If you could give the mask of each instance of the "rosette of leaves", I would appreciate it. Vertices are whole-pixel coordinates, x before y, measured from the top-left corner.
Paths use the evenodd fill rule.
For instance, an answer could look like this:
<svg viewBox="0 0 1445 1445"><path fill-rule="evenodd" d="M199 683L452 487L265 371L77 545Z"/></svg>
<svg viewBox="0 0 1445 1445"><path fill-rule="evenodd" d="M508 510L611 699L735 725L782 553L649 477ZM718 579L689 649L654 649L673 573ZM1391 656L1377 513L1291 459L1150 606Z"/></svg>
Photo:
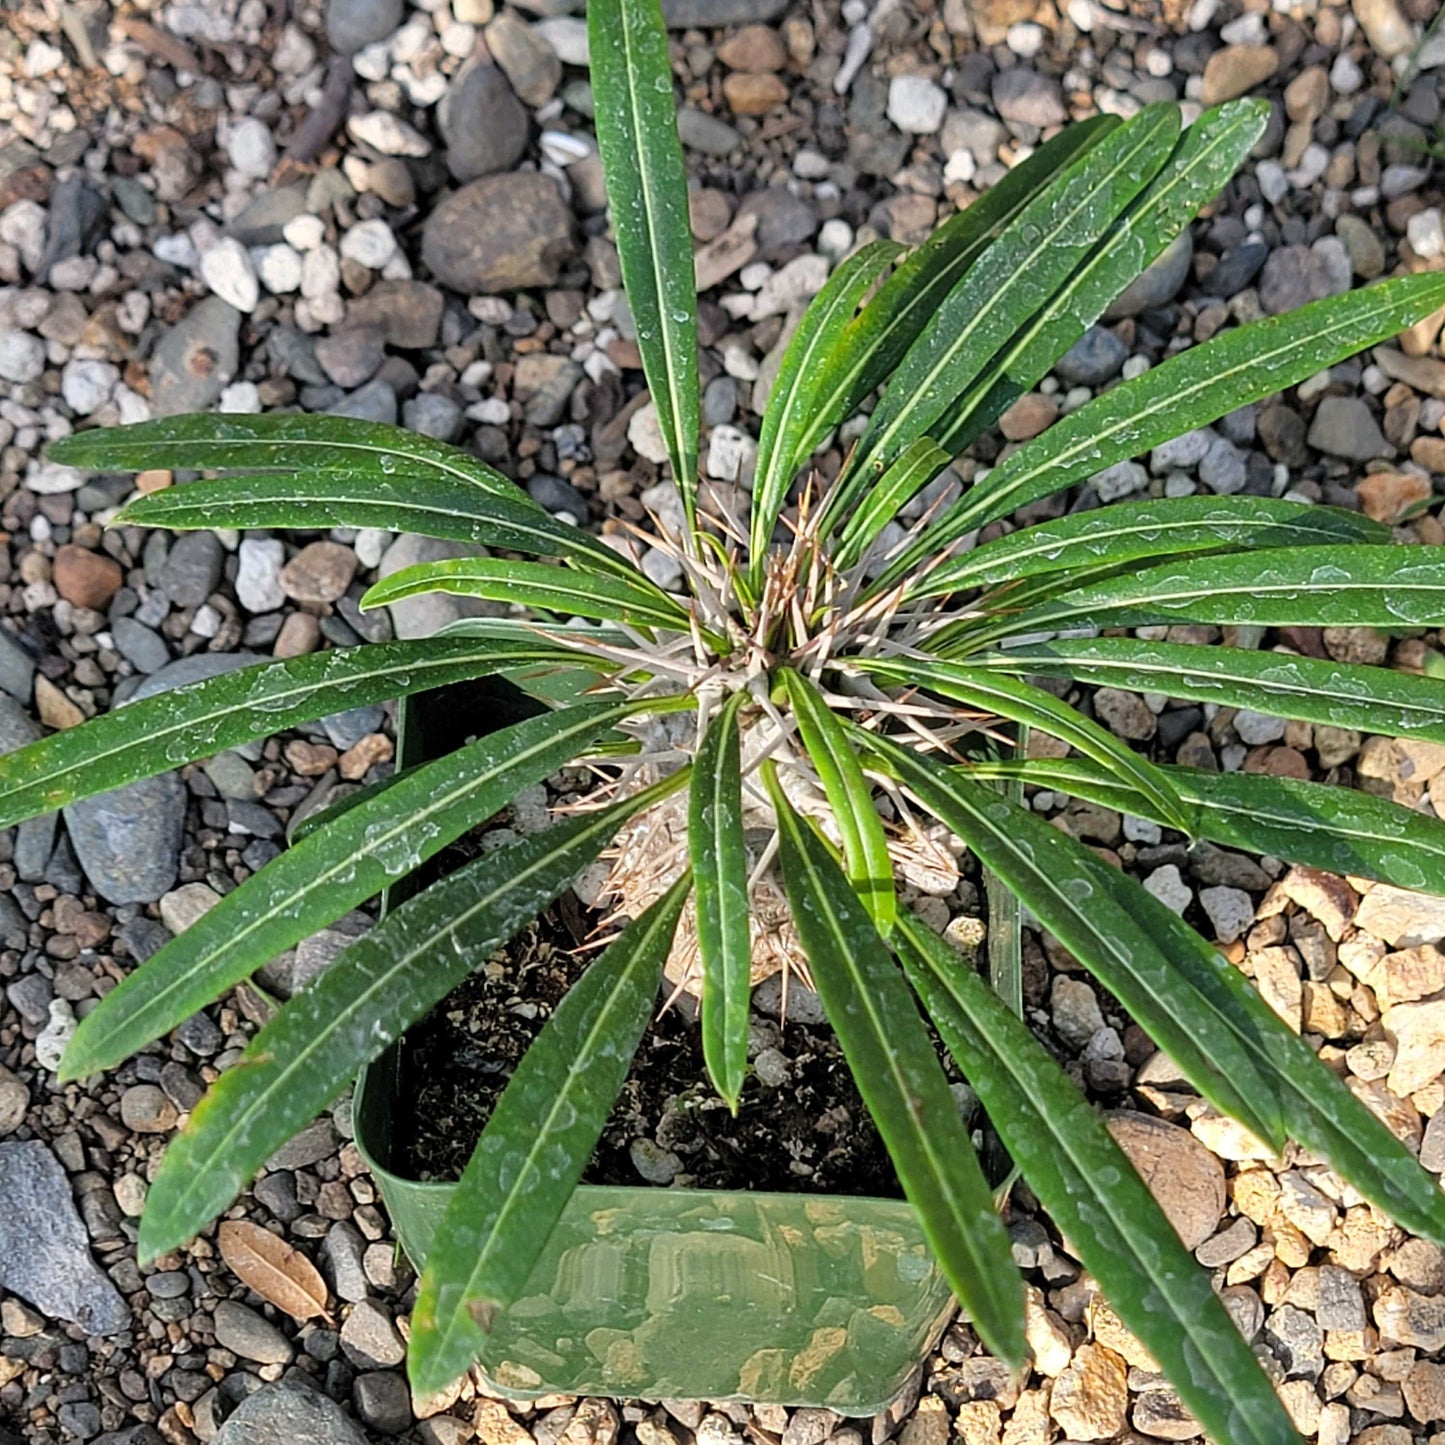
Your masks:
<svg viewBox="0 0 1445 1445"><path fill-rule="evenodd" d="M1263 130L1265 107L1244 100L1205 113L1186 129L1168 104L1068 128L914 250L874 240L843 261L797 323L766 405L747 520L725 517L698 478L698 376L692 258L665 34L655 0L595 0L588 6L597 129L628 300L681 507L653 541L676 554L683 582L663 591L625 553L549 515L471 454L391 428L325 416L187 417L73 436L51 448L55 460L105 471L186 468L205 478L135 499L117 520L176 529L373 527L486 546L487 555L408 568L371 589L367 606L433 590L508 604L509 615L454 625L429 639L357 646L253 667L145 699L0 759L0 826L333 712L488 674L517 679L550 706L519 722L346 800L126 979L81 1024L62 1064L68 1079L115 1067L308 934L369 899L568 763L592 759L601 782L590 803L454 872L401 905L280 1011L196 1107L153 1182L139 1237L143 1258L179 1247L223 1211L273 1151L615 842L649 830L672 841L639 861L630 919L540 1031L489 1120L427 1263L413 1323L410 1375L419 1390L437 1389L482 1351L490 1321L513 1302L588 1161L653 1010L685 911L701 983L701 1032L712 1085L734 1107L747 1084L752 902L771 884L786 901L792 957L810 976L932 1249L983 1341L1013 1365L1024 1360L1023 1290L994 1201L924 1021L931 1020L1035 1194L1213 1439L1261 1444L1295 1438L1266 1375L1099 1116L1015 1012L911 907L897 864L928 830L950 834L985 867L999 938L1021 904L1138 1022L1201 1096L1277 1150L1296 1139L1406 1229L1445 1244L1445 1197L1409 1152L1202 936L1124 874L1020 804L1024 784L1096 802L1198 840L1445 894L1445 825L1376 797L1288 779L1157 764L1093 722L1079 687L1100 684L1398 737L1445 742L1445 693L1437 680L1286 652L1139 640L1128 629L1174 624L1431 628L1445 622L1445 555L1343 510L1246 495L1138 501L1073 513L970 546L979 529L1380 342L1445 304L1445 276L1409 275L1225 332L1095 396L962 488L938 483L952 460L1037 381L1225 184ZM856 437L839 474L822 485L809 461L848 419ZM1066 744L1064 757L1032 758L1016 745L1029 729ZM929 504L908 527L897 523L926 488Z"/></svg>

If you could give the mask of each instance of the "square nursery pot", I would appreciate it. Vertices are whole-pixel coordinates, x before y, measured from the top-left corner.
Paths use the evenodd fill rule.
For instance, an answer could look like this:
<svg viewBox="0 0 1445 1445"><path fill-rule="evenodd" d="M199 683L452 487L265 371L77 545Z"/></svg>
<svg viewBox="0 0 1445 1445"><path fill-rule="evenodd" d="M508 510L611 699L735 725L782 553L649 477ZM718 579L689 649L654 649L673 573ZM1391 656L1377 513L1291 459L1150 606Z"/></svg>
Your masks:
<svg viewBox="0 0 1445 1445"><path fill-rule="evenodd" d="M518 1303L498 1316L479 1367L498 1392L521 1401L553 1393L827 1406L845 1415L869 1415L889 1405L938 1336L954 1308L909 1204L882 1198L581 1185L567 1205ZM393 1171L393 1105L401 1085L398 1045L360 1075L355 1102L356 1142L379 1186L407 1255L420 1270L455 1186L409 1179ZM399 765L408 766L446 754L473 734L520 720L537 706L509 684L487 681L441 689L402 701L398 715ZM407 897L409 878L390 891L389 904Z"/></svg>

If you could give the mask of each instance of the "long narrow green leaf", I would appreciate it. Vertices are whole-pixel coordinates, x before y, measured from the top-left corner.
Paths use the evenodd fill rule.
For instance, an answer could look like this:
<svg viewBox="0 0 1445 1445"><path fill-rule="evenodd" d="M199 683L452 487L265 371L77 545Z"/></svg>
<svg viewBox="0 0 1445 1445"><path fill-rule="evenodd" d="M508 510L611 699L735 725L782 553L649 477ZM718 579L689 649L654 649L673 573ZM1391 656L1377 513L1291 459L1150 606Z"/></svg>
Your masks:
<svg viewBox="0 0 1445 1445"><path fill-rule="evenodd" d="M592 87L596 102L595 126L622 275L644 369L690 527L695 527L699 409L696 309L686 176L676 124L666 32L657 0L594 0L587 12Z"/></svg>
<svg viewBox="0 0 1445 1445"><path fill-rule="evenodd" d="M631 578L593 576L546 564L489 559L461 558L409 566L374 584L362 598L362 609L378 608L420 594L439 592L504 602L563 614L687 633L691 620L683 605L637 573Z"/></svg>
<svg viewBox="0 0 1445 1445"><path fill-rule="evenodd" d="M1299 1438L1269 1380L1212 1287L1209 1276L1190 1256L1148 1189L1086 1098L1019 1019L1012 1015L949 946L909 914L900 913L901 962L950 1051L958 1061L1032 1189L1074 1247L1125 1326L1145 1340L1182 1399L1213 1440L1239 1445L1299 1445Z"/></svg>
<svg viewBox="0 0 1445 1445"><path fill-rule="evenodd" d="M988 362L1034 315L1075 266L1088 256L1129 203L1163 165L1179 133L1179 110L1173 104L1160 104L1146 109L1094 146L1043 189L1019 215L1014 225L989 247L937 309L898 366L829 502L826 518L842 516L914 439L929 433Z"/></svg>
<svg viewBox="0 0 1445 1445"><path fill-rule="evenodd" d="M1378 668L1272 652L1253 652L1240 649L1145 642L1131 638L1065 639L970 657L969 668L1013 674L1071 678L1082 683L1164 694L1180 699L1252 709L1272 715L1369 732L1445 743L1445 692L1437 679Z"/></svg>
<svg viewBox="0 0 1445 1445"><path fill-rule="evenodd" d="M1252 496L1197 496L1188 498L1121 503L1031 526L992 541L923 575L905 594L911 600L942 596L953 591L1012 583L1026 578L1197 551L1296 547L1335 543L1392 544L1391 530L1357 513L1342 509Z"/></svg>
<svg viewBox="0 0 1445 1445"><path fill-rule="evenodd" d="M527 663L569 659L564 650L538 641L531 645L481 641L430 639L340 649L243 669L135 701L81 727L62 731L0 758L0 828L102 792L343 709L364 706L466 679L490 675Z"/></svg>
<svg viewBox="0 0 1445 1445"><path fill-rule="evenodd" d="M1264 129L1269 113L1268 103L1257 99L1232 101L1203 114L1184 133L1168 163L1107 236L1027 328L988 366L936 434L940 445L953 456L962 451L1038 381L1139 274L1162 253L1199 210L1221 190L1242 163Z"/></svg>
<svg viewBox="0 0 1445 1445"><path fill-rule="evenodd" d="M870 786L845 731L819 691L798 672L783 668L779 674L806 750L819 777L833 817L841 833L845 868L850 884L879 929L886 930L892 923L896 902L893 873L887 842Z"/></svg>
<svg viewBox="0 0 1445 1445"><path fill-rule="evenodd" d="M1445 304L1445 275L1427 274L1400 278L1312 303L1288 314L1251 323L1185 351L1140 376L1109 389L1018 450L954 505L890 566L874 588L885 588L951 541L1030 502L1055 493L1253 401L1292 386L1340 360L1389 337Z"/></svg>
<svg viewBox="0 0 1445 1445"><path fill-rule="evenodd" d="M210 413L160 418L128 426L82 431L52 443L47 454L55 461L80 468L123 473L155 468L228 472L299 472L358 478L375 476L449 478L483 493L533 511L542 510L517 484L462 449L399 427L345 417L297 413L247 415Z"/></svg>
<svg viewBox="0 0 1445 1445"><path fill-rule="evenodd" d="M371 897L507 804L520 789L542 780L576 758L635 706L614 701L588 704L530 719L495 733L455 753L415 769L302 839L231 893L123 981L81 1023L62 1060L59 1076L69 1081L110 1068L176 1026L284 950Z"/></svg>
<svg viewBox="0 0 1445 1445"><path fill-rule="evenodd" d="M761 428L751 520L750 571L755 582L759 581L772 534L784 505L795 472L805 457L801 447L815 425L813 402L822 380L822 364L829 358L869 289L904 250L898 243L876 239L843 261L807 308L786 349L769 396Z"/></svg>
<svg viewBox="0 0 1445 1445"><path fill-rule="evenodd" d="M913 441L881 476L846 523L834 552L835 564L841 568L849 567L859 560L885 527L918 491L928 484L949 462L951 455L925 436Z"/></svg>
<svg viewBox="0 0 1445 1445"><path fill-rule="evenodd" d="M430 1251L413 1315L408 1369L414 1391L436 1393L464 1374L484 1348L494 1317L517 1300L593 1153L650 1018L688 885L684 877L623 932L572 988L527 1051L495 1107L450 1202Z"/></svg>
<svg viewBox="0 0 1445 1445"><path fill-rule="evenodd" d="M1243 772L1215 773L1170 766L1164 770L1189 812L1197 835L1227 847L1302 863L1336 874L1366 877L1416 891L1445 895L1445 824L1437 818L1355 789ZM1109 770L1087 759L1072 758L977 764L972 770L979 777L1005 777L1081 798L1158 822L1157 811Z"/></svg>
<svg viewBox="0 0 1445 1445"><path fill-rule="evenodd" d="M688 848L695 891L697 939L703 974L701 1021L704 1059L714 1087L735 1113L746 1076L751 978L751 929L748 890L748 864L743 825L739 713L749 694L735 691L707 727L697 751L689 800Z"/></svg>
<svg viewBox="0 0 1445 1445"><path fill-rule="evenodd" d="M591 536L515 499L495 496L459 478L437 474L420 483L415 476L318 470L314 473L231 473L218 479L191 483L138 497L119 512L117 523L191 530L228 526L243 530L266 528L320 530L340 525L413 533L542 556L560 556L591 571L635 579L639 571L626 559Z"/></svg>
<svg viewBox="0 0 1445 1445"><path fill-rule="evenodd" d="M952 700L1037 729L1070 744L1080 752L1109 767L1151 797L1155 805L1175 819L1170 825L1187 832L1188 818L1161 770L1111 733L1041 688L1012 678L1005 682L998 674L975 670L968 666L932 658L852 658L849 663L871 676L900 686L919 686Z"/></svg>
<svg viewBox="0 0 1445 1445"><path fill-rule="evenodd" d="M167 1151L142 1218L138 1248L143 1263L184 1243L227 1207L269 1155L339 1095L361 1066L378 1056L507 939L557 897L596 856L644 795L611 808L570 817L543 833L524 837L476 860L410 900L345 951L312 986L288 1002L206 1094Z"/></svg>
<svg viewBox="0 0 1445 1445"><path fill-rule="evenodd" d="M765 771L778 815L784 881L792 912L826 1014L940 1267L986 1346L1010 1364L1020 1364L1025 1354L1021 1283L1009 1255L1006 1236L952 1094L904 980L868 914L813 828L788 804L769 764Z"/></svg>
<svg viewBox="0 0 1445 1445"><path fill-rule="evenodd" d="M854 320L822 366L812 399L810 424L797 445L796 455L803 459L889 375L942 302L986 248L1005 231L1042 188L1075 159L1119 127L1117 117L1102 115L1066 128L1003 177L983 195L939 227L890 278Z"/></svg>
<svg viewBox="0 0 1445 1445"><path fill-rule="evenodd" d="M1239 624L1401 628L1438 626L1445 618L1445 548L1419 545L1394 548L1348 544L1260 550L1233 556L1194 557L1154 566L1062 593L1046 604L1009 620L1010 632L1052 630L1086 621L1092 625L1125 626L1168 620Z"/></svg>
<svg viewBox="0 0 1445 1445"><path fill-rule="evenodd" d="M1211 951L1209 966L1226 981L1218 984L1182 973L1168 943L1176 914L1132 883L1127 898L1116 898L1110 876L1122 877L1085 847L966 773L869 733L867 745L894 776L1018 895L1039 921L1116 996L1201 1094L1280 1149L1286 1139L1278 1093L1236 1032L1230 999L1253 992L1238 973Z"/></svg>

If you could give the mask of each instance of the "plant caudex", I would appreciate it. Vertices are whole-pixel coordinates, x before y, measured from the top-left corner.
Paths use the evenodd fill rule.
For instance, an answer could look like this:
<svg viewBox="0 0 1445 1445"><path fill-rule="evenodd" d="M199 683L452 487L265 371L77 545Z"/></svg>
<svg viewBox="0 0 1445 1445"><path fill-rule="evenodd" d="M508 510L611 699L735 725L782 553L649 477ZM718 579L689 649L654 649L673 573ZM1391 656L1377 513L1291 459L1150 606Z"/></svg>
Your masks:
<svg viewBox="0 0 1445 1445"><path fill-rule="evenodd" d="M76 467L201 469L209 478L136 499L120 520L174 528L370 526L486 545L494 555L411 567L372 588L366 606L434 590L511 604L512 616L451 626L440 635L267 663L144 700L0 759L0 826L337 710L489 674L515 678L551 704L547 710L347 801L128 978L81 1024L62 1066L71 1079L116 1065L309 933L367 900L560 767L591 757L605 781L590 805L453 873L397 909L278 1014L196 1108L152 1185L139 1241L146 1258L181 1245L225 1209L271 1152L610 846L619 912L632 918L548 1022L495 1108L428 1261L413 1322L411 1379L427 1391L465 1370L516 1296L591 1154L669 967L699 972L706 1064L717 1091L734 1106L747 1084L748 995L754 969L802 958L941 1267L986 1344L1013 1364L1025 1356L1021 1279L923 1020L932 1020L1036 1194L1213 1439L1232 1442L1293 1440L1290 1422L1235 1326L1090 1105L998 995L900 899L896 880L962 843L1128 1009L1200 1095L1277 1149L1296 1138L1405 1228L1445 1244L1445 1196L1402 1145L1199 935L1130 879L1014 801L1024 783L1098 802L1202 840L1445 894L1445 825L1372 796L1267 776L1199 772L1149 761L1060 697L1073 684L1103 684L1399 737L1445 742L1445 692L1438 680L1291 654L1139 640L1122 629L1171 623L1433 627L1445 621L1445 549L1394 546L1390 531L1348 511L1243 495L1129 502L1037 523L969 548L979 528L1384 340L1445 304L1445 276L1409 275L1229 331L1095 397L961 488L947 464L1035 382L1227 181L1262 132L1266 108L1244 100L1205 113L1186 130L1167 104L1068 128L912 252L875 240L841 263L795 328L765 410L752 496L699 486L697 348L685 181L657 0L595 0L588 6L597 126L624 279L680 505L655 537L682 568L678 591L660 590L619 550L549 516L511 482L462 451L395 429L324 416L185 417L66 438L51 455ZM874 399L840 474L824 486L807 465L815 450ZM1034 760L994 746L1026 728L1068 744L1066 757Z"/></svg>

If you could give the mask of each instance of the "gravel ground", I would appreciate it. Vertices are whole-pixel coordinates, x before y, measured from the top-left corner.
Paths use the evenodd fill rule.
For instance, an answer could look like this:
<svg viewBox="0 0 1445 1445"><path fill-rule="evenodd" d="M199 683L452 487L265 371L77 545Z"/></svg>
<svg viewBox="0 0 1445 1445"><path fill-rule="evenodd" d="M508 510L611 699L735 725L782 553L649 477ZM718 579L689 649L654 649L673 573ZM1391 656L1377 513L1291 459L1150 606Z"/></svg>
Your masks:
<svg viewBox="0 0 1445 1445"><path fill-rule="evenodd" d="M85 477L41 460L40 445L75 428L211 407L243 413L290 406L395 422L470 446L555 512L612 531L657 504L661 446L607 235L585 75L585 27L571 0L329 0L17 1L0 36L0 673L0 749L244 660L429 632L459 605L432 597L363 617L355 602L375 575L449 552L447 545L371 532L285 537L103 531L130 481ZM60 1087L51 1071L70 1028L118 978L276 853L299 816L391 767L387 717L365 708L0 835L0 1423L0 1440L140 1445L398 1438L430 1444L755 1445L927 1445L1192 1438L1198 1430L1055 1238L1021 1208L1015 1249L1030 1278L1035 1372L1016 1383L956 1324L898 1407L870 1424L811 1410L559 1400L513 1409L473 1394L412 1402L400 1371L411 1283L354 1146L345 1102L285 1148L233 1213L280 1233L319 1265L334 1296L333 1324L297 1324L245 1289L207 1238L143 1273L134 1265L135 1222L165 1140L253 1030L264 1006L242 989L105 1079ZM1173 98L1193 107L1254 91L1275 104L1254 161L1215 207L1003 423L1013 442L1189 341L1386 273L1445 266L1440 189L1432 170L1445 44L1416 50L1431 0L1137 2L1029 0L670 0L702 284L707 471L724 494L746 487L761 404L798 310L852 245L874 234L915 242L1066 120ZM1303 1434L1326 1445L1410 1445L1445 1421L1445 1254L1404 1235L1302 1152L1279 1160L1180 1088L1167 1064L1048 940L1027 940L1029 1015L1104 1106L1273 1374ZM1445 903L1185 843L1105 809L1035 795L1032 806L1117 859L1213 937L1436 1172L1445 1158ZM1435 316L1388 346L1093 480L1098 498L1245 491L1356 506L1429 542L1443 542L1445 375ZM1427 809L1445 750L1102 690L1092 707L1116 733L1186 763L1350 782ZM1419 669L1431 642L1298 629L1279 640L1301 652ZM351 919L270 966L265 983L282 994L313 976L363 920ZM977 898L948 872L915 879L919 905L942 927ZM786 1081L786 1032L762 1074ZM665 584L673 564L651 551L642 564Z"/></svg>

